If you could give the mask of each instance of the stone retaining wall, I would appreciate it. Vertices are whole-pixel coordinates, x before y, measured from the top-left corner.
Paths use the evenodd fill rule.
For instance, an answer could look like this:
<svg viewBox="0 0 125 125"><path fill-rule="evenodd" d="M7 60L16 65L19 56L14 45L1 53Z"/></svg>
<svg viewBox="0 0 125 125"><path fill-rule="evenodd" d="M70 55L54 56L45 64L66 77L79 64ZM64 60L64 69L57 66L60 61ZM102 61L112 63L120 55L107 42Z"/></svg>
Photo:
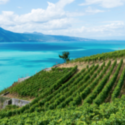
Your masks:
<svg viewBox="0 0 125 125"><path fill-rule="evenodd" d="M3 108L3 105L5 101L6 101L10 99L2 96L0 96L0 109Z"/></svg>
<svg viewBox="0 0 125 125"><path fill-rule="evenodd" d="M13 99L6 100L3 105L3 109L4 108L8 105L15 105L21 107L26 105L27 104L31 102L29 101L27 101L19 99L11 98Z"/></svg>

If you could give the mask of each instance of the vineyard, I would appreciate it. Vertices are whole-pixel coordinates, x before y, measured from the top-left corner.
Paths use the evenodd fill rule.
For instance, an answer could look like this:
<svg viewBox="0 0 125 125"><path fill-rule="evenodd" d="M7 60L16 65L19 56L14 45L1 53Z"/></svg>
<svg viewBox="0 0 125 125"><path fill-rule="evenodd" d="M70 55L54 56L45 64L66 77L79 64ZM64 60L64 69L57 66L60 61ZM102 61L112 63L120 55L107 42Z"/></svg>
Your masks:
<svg viewBox="0 0 125 125"><path fill-rule="evenodd" d="M31 78L24 81L20 84L15 85L15 86L5 90L6 91L2 91L2 93L8 91L11 93L15 93L19 95L19 96L23 96L36 97L43 91L46 91L47 87L48 88L63 75L70 71L72 69L70 68L52 68L52 71L48 72L44 71L41 71L33 76ZM75 73L75 72L76 71L72 72ZM71 76L73 75L72 73Z"/></svg>
<svg viewBox="0 0 125 125"><path fill-rule="evenodd" d="M38 112L36 111L32 113L24 113L20 115L18 115L18 114L12 117L8 117L0 119L0 125L125 125L125 119L124 121L125 115L125 110L124 105L125 107L125 96L124 96L120 99L115 99L113 102L109 103L103 103L103 104L99 106L95 104L91 105L87 103L83 106L77 107L68 107L61 109L49 110L45 112L44 111Z"/></svg>
<svg viewBox="0 0 125 125"><path fill-rule="evenodd" d="M102 61L104 63L87 65L84 69L78 70L78 66L67 68L53 68L51 72L42 71L33 76L25 81L7 89L11 94L16 93L20 96L26 96L35 97L35 99L30 103L22 107L10 108L4 109L0 111L0 125L125 125L125 121L124 119L125 115L125 111L124 107L125 103L125 63L124 59L117 60L117 58L112 60L108 59L108 61ZM116 52L114 57L118 57L119 55L123 56L124 51ZM89 57L85 57L85 59L90 58L94 58L99 55ZM99 58L105 56L105 54L101 54ZM106 56L109 58L111 53ZM6 91L2 91L2 93Z"/></svg>

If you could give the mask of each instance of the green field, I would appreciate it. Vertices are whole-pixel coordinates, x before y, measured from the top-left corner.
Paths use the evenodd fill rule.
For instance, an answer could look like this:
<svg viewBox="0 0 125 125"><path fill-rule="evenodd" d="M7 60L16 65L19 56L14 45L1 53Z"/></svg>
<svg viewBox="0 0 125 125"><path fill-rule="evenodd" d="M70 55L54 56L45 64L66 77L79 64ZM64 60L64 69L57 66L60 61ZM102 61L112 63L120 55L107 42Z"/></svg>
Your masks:
<svg viewBox="0 0 125 125"><path fill-rule="evenodd" d="M79 59L72 60L71 63L75 61L75 62L80 61L86 62L87 61L93 61L97 62L89 65L82 69L78 71L78 66L67 68L53 68L51 72L42 71L21 83L15 85L1 92L2 93L9 91L12 95L15 94L22 98L26 96L30 97L34 97L31 103L30 103L25 106L19 108L19 107L10 106L0 111L0 125L125 125L125 119L124 121L125 111L124 113L125 97L124 95L125 93L125 50L121 51L118 51L105 54L101 54L83 58Z"/></svg>

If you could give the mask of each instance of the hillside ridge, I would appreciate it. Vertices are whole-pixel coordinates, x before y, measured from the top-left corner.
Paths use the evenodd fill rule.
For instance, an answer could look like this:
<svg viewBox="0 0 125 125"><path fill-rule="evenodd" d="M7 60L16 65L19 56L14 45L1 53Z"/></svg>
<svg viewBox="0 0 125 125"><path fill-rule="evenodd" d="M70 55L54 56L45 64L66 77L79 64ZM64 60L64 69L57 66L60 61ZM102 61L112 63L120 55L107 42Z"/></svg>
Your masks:
<svg viewBox="0 0 125 125"><path fill-rule="evenodd" d="M92 39L83 38L77 37L68 36L58 35L47 35L40 33L35 33L37 32L33 33L17 33L6 30L5 30L2 28L0 28L0 42L54 42L58 41L56 42L65 41L85 41L83 42L87 41L91 41ZM93 41L95 41L94 39Z"/></svg>

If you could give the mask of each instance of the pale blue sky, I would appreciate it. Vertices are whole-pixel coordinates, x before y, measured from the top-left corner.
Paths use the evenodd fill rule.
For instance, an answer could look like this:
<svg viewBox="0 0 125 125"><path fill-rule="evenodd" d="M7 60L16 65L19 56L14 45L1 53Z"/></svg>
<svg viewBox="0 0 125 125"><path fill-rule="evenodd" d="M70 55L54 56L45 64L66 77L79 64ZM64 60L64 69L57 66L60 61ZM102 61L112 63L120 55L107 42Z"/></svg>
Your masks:
<svg viewBox="0 0 125 125"><path fill-rule="evenodd" d="M100 39L115 39L120 40L124 39L125 41L125 0L46 0L0 0L0 27L11 31L23 33L24 32L40 32L45 34L64 35L74 36L87 38Z"/></svg>

